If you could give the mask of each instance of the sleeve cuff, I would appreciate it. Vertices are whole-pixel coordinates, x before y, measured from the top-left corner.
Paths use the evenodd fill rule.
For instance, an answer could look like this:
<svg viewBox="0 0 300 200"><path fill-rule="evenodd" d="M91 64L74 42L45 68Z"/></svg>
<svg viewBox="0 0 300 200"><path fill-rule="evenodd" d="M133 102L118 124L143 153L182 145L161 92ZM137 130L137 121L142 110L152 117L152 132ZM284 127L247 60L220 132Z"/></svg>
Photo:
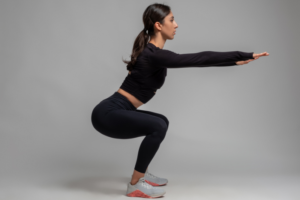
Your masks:
<svg viewBox="0 0 300 200"><path fill-rule="evenodd" d="M254 59L253 54L255 53L253 52L242 52L240 51L241 58L245 60L250 59Z"/></svg>

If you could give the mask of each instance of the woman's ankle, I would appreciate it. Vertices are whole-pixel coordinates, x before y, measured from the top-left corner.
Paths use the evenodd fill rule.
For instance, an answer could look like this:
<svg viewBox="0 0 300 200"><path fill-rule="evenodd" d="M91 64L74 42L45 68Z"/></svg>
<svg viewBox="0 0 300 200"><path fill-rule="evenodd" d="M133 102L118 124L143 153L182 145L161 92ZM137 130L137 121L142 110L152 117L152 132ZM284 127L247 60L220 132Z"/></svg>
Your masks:
<svg viewBox="0 0 300 200"><path fill-rule="evenodd" d="M135 185L138 181L131 181L130 183L131 185Z"/></svg>
<svg viewBox="0 0 300 200"><path fill-rule="evenodd" d="M145 176L145 173L137 172L139 171L134 170L133 175L132 173L132 178L130 183L133 185L134 185L138 182L140 178Z"/></svg>
<svg viewBox="0 0 300 200"><path fill-rule="evenodd" d="M139 177L132 178L130 183L133 185L134 185L138 182L140 178L145 177L143 176Z"/></svg>

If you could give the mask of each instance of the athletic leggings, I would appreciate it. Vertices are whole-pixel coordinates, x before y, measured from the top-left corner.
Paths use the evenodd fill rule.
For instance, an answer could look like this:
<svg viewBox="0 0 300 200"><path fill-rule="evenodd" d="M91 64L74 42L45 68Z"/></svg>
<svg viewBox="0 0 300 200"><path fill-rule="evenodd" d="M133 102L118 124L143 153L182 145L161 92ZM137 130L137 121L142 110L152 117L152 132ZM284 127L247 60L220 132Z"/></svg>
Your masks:
<svg viewBox="0 0 300 200"><path fill-rule="evenodd" d="M161 114L149 111L142 110L138 110L126 97L116 91L114 94L103 100L95 106L92 112L91 119L93 126L96 130L104 135L112 138L123 139L135 138L137 137L146 136L143 140L139 148L136 163L134 169L139 172L145 173L148 166L159 148L160 144L164 139L168 128L169 122L165 116Z"/></svg>

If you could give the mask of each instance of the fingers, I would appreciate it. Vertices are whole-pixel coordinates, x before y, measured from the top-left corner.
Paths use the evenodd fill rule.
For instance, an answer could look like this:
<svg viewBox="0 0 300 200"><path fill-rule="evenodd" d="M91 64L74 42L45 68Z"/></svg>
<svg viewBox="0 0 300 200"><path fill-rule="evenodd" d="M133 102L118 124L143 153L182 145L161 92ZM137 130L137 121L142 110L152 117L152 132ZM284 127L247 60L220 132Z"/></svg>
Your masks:
<svg viewBox="0 0 300 200"><path fill-rule="evenodd" d="M259 56L268 56L270 54L266 52L262 52L264 53L260 53Z"/></svg>
<svg viewBox="0 0 300 200"><path fill-rule="evenodd" d="M269 54L270 53L264 52L260 54L263 56L268 56Z"/></svg>
<svg viewBox="0 0 300 200"><path fill-rule="evenodd" d="M269 53L267 52L262 52L264 53L254 54L253 55L253 56L255 59L260 57L263 56L269 56Z"/></svg>

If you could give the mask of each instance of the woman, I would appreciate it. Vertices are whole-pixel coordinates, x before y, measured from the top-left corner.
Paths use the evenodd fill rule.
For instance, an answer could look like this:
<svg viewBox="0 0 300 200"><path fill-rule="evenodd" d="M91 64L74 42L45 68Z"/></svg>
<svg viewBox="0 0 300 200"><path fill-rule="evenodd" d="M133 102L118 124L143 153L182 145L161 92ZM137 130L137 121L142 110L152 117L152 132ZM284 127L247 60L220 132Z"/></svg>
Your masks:
<svg viewBox="0 0 300 200"><path fill-rule="evenodd" d="M121 139L127 139L145 136L140 146L138 153L136 162L131 181L127 186L127 196L148 198L159 197L166 193L163 189L155 186L165 185L169 180L155 176L147 171L148 166L159 148L160 144L164 140L169 124L168 118L161 114L149 111L136 109L146 103L155 95L156 90L161 88L167 75L167 68L199 67L218 66L230 66L246 64L263 56L270 55L266 52L258 54L237 51L223 52L205 51L196 53L182 54L178 54L168 50L163 49L166 40L174 38L175 32L178 26L170 9L170 7L162 4L155 3L147 7L143 15L144 28L139 34L135 40L131 57L131 61L124 61L127 65L128 74L118 91L109 97L101 101L94 109L92 113L92 123L95 129L101 133L109 137Z"/></svg>

